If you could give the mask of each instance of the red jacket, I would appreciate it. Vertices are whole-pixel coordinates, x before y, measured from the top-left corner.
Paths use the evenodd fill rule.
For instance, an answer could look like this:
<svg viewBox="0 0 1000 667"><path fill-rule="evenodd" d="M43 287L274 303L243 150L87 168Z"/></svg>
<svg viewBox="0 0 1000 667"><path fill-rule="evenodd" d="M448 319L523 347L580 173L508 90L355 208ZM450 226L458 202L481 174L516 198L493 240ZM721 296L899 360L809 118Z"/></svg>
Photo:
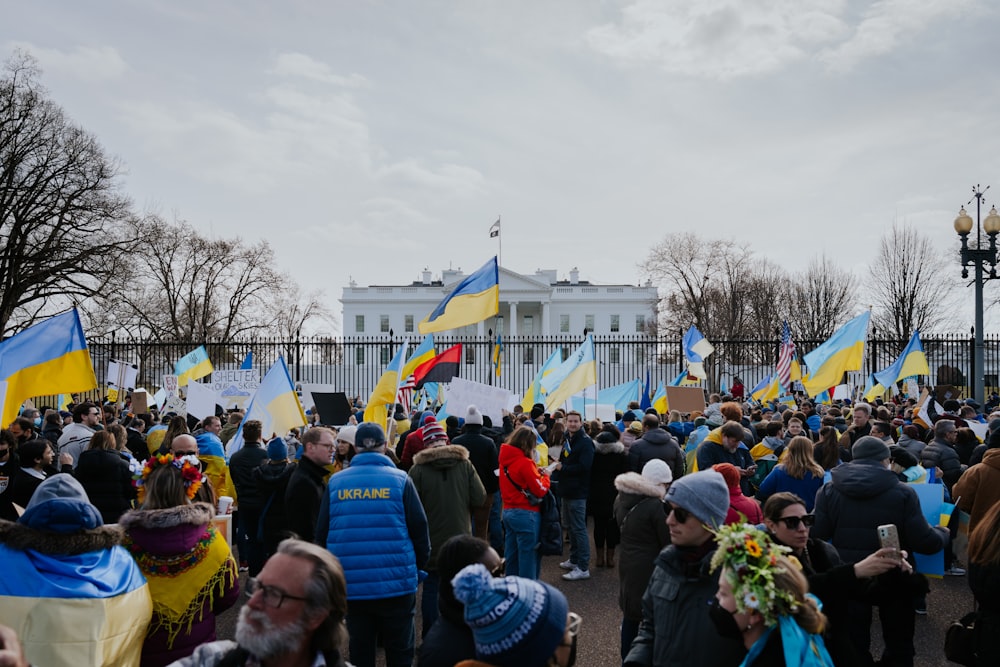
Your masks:
<svg viewBox="0 0 1000 667"><path fill-rule="evenodd" d="M499 456L499 482L502 500L504 509L521 509L533 511L538 511L538 507L529 503L527 499L514 485L511 480L522 488L540 497L546 494L550 486L550 479L540 473L537 466L532 459L515 446L505 443L501 445Z"/></svg>
<svg viewBox="0 0 1000 667"><path fill-rule="evenodd" d="M757 501L744 495L739 487L735 489L730 489L730 505L725 522L726 525L744 522L756 525L763 522L763 514L760 506ZM741 518L740 514L744 515L745 519Z"/></svg>

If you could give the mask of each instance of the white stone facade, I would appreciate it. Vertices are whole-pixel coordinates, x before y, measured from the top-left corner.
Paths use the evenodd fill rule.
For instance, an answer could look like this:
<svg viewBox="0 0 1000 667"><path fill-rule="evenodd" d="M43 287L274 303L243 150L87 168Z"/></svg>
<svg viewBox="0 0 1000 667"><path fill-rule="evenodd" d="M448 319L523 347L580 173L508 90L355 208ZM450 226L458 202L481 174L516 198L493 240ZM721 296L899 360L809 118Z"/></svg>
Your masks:
<svg viewBox="0 0 1000 667"><path fill-rule="evenodd" d="M656 320L657 288L651 285L601 285L579 280L577 268L570 271L568 279L558 280L556 270L540 270L533 274L520 274L502 267L500 273L500 316L462 329L442 333L446 335L483 336L501 331L505 338L567 335L582 336L584 329L597 335L634 336L648 334ZM431 272L425 270L421 280L408 285L360 287L353 283L342 290L343 335L348 338L385 336L391 330L396 337L418 335L418 324L466 275L460 271L445 269L439 279L432 279Z"/></svg>

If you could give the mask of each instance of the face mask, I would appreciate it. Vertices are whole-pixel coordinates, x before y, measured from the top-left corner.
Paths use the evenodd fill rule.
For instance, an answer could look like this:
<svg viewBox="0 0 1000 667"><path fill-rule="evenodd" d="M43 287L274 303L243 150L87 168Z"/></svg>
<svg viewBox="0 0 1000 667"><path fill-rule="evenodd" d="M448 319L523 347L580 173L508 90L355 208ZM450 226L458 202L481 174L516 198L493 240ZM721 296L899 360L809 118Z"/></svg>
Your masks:
<svg viewBox="0 0 1000 667"><path fill-rule="evenodd" d="M40 427L42 423L42 421L41 417L36 417L34 420L34 424L36 428Z"/></svg>
<svg viewBox="0 0 1000 667"><path fill-rule="evenodd" d="M739 637L743 634L734 617L735 612L731 612L721 607L718 599L714 599L710 602L709 609L709 616L718 634L723 637L730 638Z"/></svg>

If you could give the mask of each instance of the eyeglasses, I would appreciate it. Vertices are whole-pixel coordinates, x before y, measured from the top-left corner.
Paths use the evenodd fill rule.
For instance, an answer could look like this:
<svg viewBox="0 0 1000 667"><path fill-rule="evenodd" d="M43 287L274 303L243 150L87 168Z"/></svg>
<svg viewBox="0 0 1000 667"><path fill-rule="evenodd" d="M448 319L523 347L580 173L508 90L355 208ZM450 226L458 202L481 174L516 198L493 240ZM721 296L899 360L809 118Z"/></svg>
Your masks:
<svg viewBox="0 0 1000 667"><path fill-rule="evenodd" d="M582 622L582 617L575 613L571 612L568 615L567 633L568 632L571 638L576 638L579 633Z"/></svg>
<svg viewBox="0 0 1000 667"><path fill-rule="evenodd" d="M501 578L505 576L505 571L506 559L501 559L498 565L489 572L495 578Z"/></svg>
<svg viewBox="0 0 1000 667"><path fill-rule="evenodd" d="M98 412L89 412L88 415L91 416L98 416L102 413Z"/></svg>
<svg viewBox="0 0 1000 667"><path fill-rule="evenodd" d="M285 599L289 599L301 601L305 601L307 598L288 594L278 588L261 583L255 578L248 578L246 588L248 598L253 596L259 590L263 601L267 606L274 608L280 608Z"/></svg>
<svg viewBox="0 0 1000 667"><path fill-rule="evenodd" d="M689 511L674 505L668 502L664 502L663 505L665 514L669 517L670 513L673 512L676 521L682 524L687 522L691 515Z"/></svg>
<svg viewBox="0 0 1000 667"><path fill-rule="evenodd" d="M814 514L807 514L800 516L782 517L777 520L783 522L788 530L797 530L801 524L807 527L813 526L815 519Z"/></svg>

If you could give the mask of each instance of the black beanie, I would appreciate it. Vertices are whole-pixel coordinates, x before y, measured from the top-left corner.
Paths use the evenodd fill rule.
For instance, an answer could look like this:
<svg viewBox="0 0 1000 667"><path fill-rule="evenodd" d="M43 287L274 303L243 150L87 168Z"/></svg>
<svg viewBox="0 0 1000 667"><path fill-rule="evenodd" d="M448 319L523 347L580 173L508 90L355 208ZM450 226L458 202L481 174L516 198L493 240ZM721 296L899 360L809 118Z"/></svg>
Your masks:
<svg viewBox="0 0 1000 667"><path fill-rule="evenodd" d="M536 419L544 415L545 409L544 404L537 403L533 405L531 410L530 415L532 419Z"/></svg>

